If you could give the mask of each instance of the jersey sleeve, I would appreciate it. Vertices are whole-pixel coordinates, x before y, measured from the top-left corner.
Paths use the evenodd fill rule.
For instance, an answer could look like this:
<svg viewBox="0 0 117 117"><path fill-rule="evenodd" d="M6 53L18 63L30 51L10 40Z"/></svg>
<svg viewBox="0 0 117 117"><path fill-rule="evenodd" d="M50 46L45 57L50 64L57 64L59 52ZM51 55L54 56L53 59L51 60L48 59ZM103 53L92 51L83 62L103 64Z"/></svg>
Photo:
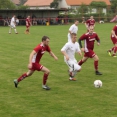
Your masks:
<svg viewBox="0 0 117 117"><path fill-rule="evenodd" d="M50 47L48 46L47 45L46 51L49 52L51 51Z"/></svg>
<svg viewBox="0 0 117 117"><path fill-rule="evenodd" d="M80 48L79 43L77 43L77 47L76 52L81 52Z"/></svg>
<svg viewBox="0 0 117 117"><path fill-rule="evenodd" d="M87 25L89 22L89 20L87 20L86 23Z"/></svg>
<svg viewBox="0 0 117 117"><path fill-rule="evenodd" d="M85 40L87 38L86 34L83 34L80 38L80 40Z"/></svg>
<svg viewBox="0 0 117 117"><path fill-rule="evenodd" d="M37 52L41 50L41 46L37 45L39 46L37 46L33 49L36 53Z"/></svg>
<svg viewBox="0 0 117 117"><path fill-rule="evenodd" d="M61 50L61 51L65 51L69 48L69 44L67 43L66 43Z"/></svg>
<svg viewBox="0 0 117 117"><path fill-rule="evenodd" d="M73 29L73 24L69 29L69 31L72 31Z"/></svg>
<svg viewBox="0 0 117 117"><path fill-rule="evenodd" d="M116 31L117 30L117 26L114 26L113 31Z"/></svg>
<svg viewBox="0 0 117 117"><path fill-rule="evenodd" d="M96 35L96 39L99 43L100 40L97 34Z"/></svg>

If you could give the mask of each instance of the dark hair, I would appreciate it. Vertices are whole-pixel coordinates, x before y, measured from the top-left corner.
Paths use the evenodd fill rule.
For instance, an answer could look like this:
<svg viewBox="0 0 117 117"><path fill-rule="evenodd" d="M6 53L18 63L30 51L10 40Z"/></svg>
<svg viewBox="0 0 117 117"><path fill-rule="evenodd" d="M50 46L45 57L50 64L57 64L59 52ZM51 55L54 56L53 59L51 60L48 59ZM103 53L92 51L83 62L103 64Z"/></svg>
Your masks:
<svg viewBox="0 0 117 117"><path fill-rule="evenodd" d="M50 37L44 36L42 37L42 41L46 41L46 39L50 39L48 38Z"/></svg>

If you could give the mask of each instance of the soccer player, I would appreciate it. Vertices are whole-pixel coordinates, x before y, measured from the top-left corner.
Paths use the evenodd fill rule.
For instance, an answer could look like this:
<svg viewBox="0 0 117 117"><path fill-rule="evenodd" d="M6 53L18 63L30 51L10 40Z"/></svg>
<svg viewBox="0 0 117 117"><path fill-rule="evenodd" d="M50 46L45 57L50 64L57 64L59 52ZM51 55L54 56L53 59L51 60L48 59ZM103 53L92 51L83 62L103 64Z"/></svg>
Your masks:
<svg viewBox="0 0 117 117"><path fill-rule="evenodd" d="M76 43L76 39L77 39L76 33L72 33L71 36L71 41L67 42L63 47L61 50L61 51L64 56L64 60L67 65L68 65L69 69L69 76L70 76L69 80L72 81L76 81L76 78L74 78L77 72L79 72L81 70L81 66L79 65L78 64L75 58L75 53L78 53L81 57L82 55L82 54L80 50L79 45L80 44Z"/></svg>
<svg viewBox="0 0 117 117"><path fill-rule="evenodd" d="M116 55L117 51L117 25L115 25L111 32L111 39L114 45L114 47L113 47L107 51L109 55L113 57L117 57ZM111 52L112 52L112 53L111 54Z"/></svg>
<svg viewBox="0 0 117 117"><path fill-rule="evenodd" d="M98 63L99 59L95 52L93 51L94 47L94 43L96 39L98 47L100 44L100 40L97 34L93 31L94 29L94 27L92 26L89 27L89 32L86 33L81 36L78 41L81 49L84 53L84 57L80 60L78 64L81 65L85 62L86 62L88 58L93 58L94 59L94 63L95 73L97 75L101 75L103 74L99 72L98 69ZM84 39L84 48L82 45L81 41L83 41Z"/></svg>
<svg viewBox="0 0 117 117"><path fill-rule="evenodd" d="M30 31L30 26L32 25L31 20L29 15L26 19L26 29L25 34L30 34L29 29Z"/></svg>
<svg viewBox="0 0 117 117"><path fill-rule="evenodd" d="M48 68L47 68L41 64L40 63L41 58L47 50L48 53L49 51L49 53L55 60L59 60L58 59L51 50L49 46L49 37L45 36L42 37L42 42L34 48L34 50L30 53L29 60L28 68L29 68L28 72L23 74L17 79L14 80L15 87L17 88L17 87L19 83L20 82L27 77L31 76L34 72L35 70L44 72L43 79L43 81L42 88L46 90L50 90L50 89L46 84L48 77L50 72Z"/></svg>
<svg viewBox="0 0 117 117"><path fill-rule="evenodd" d="M71 41L71 35L72 33L76 33L77 35L78 29L78 25L79 21L77 20L75 20L74 24L70 26L68 33L68 42Z"/></svg>
<svg viewBox="0 0 117 117"><path fill-rule="evenodd" d="M16 16L14 15L11 19L10 25L9 34L11 34L11 30L14 29L15 33L15 34L19 34L18 33L16 29L16 21L15 20Z"/></svg>
<svg viewBox="0 0 117 117"><path fill-rule="evenodd" d="M89 30L90 25L91 26L95 27L95 21L92 15L90 18L91 19L88 19L85 23L85 25L87 29L88 32Z"/></svg>

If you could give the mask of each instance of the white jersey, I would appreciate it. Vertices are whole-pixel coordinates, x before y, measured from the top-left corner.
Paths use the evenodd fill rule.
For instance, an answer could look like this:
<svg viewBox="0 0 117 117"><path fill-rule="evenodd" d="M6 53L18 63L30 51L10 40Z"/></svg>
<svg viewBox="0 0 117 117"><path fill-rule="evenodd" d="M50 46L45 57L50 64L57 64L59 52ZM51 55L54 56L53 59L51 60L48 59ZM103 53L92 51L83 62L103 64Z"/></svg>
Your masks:
<svg viewBox="0 0 117 117"><path fill-rule="evenodd" d="M13 16L10 23L10 25L14 26L12 25L15 25L15 18Z"/></svg>
<svg viewBox="0 0 117 117"><path fill-rule="evenodd" d="M70 32L72 33L76 33L77 35L78 29L78 25L77 27L74 23L69 29ZM71 36L69 32L68 35L68 42L71 41Z"/></svg>
<svg viewBox="0 0 117 117"><path fill-rule="evenodd" d="M76 60L75 57L75 53L80 52L81 51L79 47L79 44L77 42L73 43L70 41L71 42L67 42L63 47L61 50L61 51L65 51L67 54L69 58L69 60ZM66 57L64 55L64 59L66 62Z"/></svg>

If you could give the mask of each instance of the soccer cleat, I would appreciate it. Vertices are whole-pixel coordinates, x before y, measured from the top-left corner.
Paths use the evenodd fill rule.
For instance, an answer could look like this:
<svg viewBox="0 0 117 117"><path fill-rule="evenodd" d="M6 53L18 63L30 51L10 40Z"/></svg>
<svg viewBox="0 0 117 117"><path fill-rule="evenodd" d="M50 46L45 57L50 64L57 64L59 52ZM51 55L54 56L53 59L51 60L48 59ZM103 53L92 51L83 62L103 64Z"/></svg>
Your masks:
<svg viewBox="0 0 117 117"><path fill-rule="evenodd" d="M51 88L46 85L42 85L42 88L46 90L51 90L49 89Z"/></svg>
<svg viewBox="0 0 117 117"><path fill-rule="evenodd" d="M69 81L77 81L76 78L71 78L70 76Z"/></svg>
<svg viewBox="0 0 117 117"><path fill-rule="evenodd" d="M17 89L18 83L17 78L16 80L15 78L14 83L14 84Z"/></svg>
<svg viewBox="0 0 117 117"><path fill-rule="evenodd" d="M19 33L14 33L17 34Z"/></svg>
<svg viewBox="0 0 117 117"><path fill-rule="evenodd" d="M98 71L95 71L95 74L97 75L101 75L103 74Z"/></svg>
<svg viewBox="0 0 117 117"><path fill-rule="evenodd" d="M112 56L113 57L117 57L114 53Z"/></svg>
<svg viewBox="0 0 117 117"><path fill-rule="evenodd" d="M107 52L109 56L113 56L111 54L111 50L108 50Z"/></svg>

